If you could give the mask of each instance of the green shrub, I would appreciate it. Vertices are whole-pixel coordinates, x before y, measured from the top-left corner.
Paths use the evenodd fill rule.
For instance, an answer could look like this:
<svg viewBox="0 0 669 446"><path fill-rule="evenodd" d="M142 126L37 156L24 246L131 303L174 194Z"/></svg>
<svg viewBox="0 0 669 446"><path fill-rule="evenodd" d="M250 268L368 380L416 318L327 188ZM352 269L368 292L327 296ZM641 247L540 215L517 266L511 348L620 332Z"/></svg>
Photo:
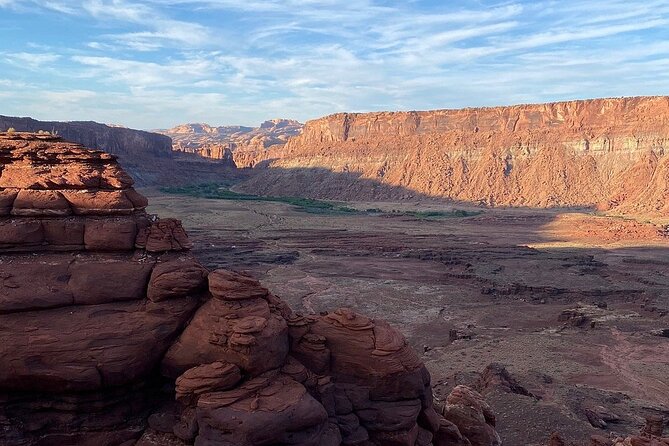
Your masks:
<svg viewBox="0 0 669 446"><path fill-rule="evenodd" d="M282 203L294 206L300 211L315 214L338 215L346 214L350 215L361 214L383 215L388 213L420 219L461 218L479 215L482 211L468 211L457 209L449 211L401 211L393 208L389 213L375 207L362 211L333 202L306 198L296 197L261 196L249 194L237 193L229 190L230 185L218 183L207 183L205 184L160 188L163 193L186 195L199 198L233 200L238 201L258 201Z"/></svg>

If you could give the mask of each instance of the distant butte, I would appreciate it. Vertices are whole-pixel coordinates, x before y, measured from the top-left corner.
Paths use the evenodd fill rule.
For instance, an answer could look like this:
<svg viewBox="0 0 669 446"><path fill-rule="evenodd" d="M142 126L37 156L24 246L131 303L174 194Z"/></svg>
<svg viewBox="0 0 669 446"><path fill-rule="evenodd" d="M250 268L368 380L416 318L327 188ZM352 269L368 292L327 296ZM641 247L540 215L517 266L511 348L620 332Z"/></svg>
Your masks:
<svg viewBox="0 0 669 446"><path fill-rule="evenodd" d="M265 153L270 147L283 146L290 137L298 135L304 126L299 121L284 119L274 119L263 122L259 127L231 126L224 126L214 127L207 124L196 123L179 125L170 129L156 131L172 138L174 150L187 153L194 153L206 158L229 160L233 160L237 167L252 167L255 159L265 157Z"/></svg>

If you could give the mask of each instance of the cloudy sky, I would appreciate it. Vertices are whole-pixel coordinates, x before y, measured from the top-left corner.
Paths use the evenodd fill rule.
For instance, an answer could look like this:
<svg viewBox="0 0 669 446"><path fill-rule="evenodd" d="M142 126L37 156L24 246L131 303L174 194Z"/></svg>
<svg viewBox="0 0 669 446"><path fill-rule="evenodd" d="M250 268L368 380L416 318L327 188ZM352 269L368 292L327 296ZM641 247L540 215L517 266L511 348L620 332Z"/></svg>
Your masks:
<svg viewBox="0 0 669 446"><path fill-rule="evenodd" d="M340 111L413 110L522 103L596 97L669 94L669 0L563 0L559 1L339 0L0 0L0 114L55 120L93 120L147 129L168 127L185 122L253 125L276 116L304 120Z"/></svg>

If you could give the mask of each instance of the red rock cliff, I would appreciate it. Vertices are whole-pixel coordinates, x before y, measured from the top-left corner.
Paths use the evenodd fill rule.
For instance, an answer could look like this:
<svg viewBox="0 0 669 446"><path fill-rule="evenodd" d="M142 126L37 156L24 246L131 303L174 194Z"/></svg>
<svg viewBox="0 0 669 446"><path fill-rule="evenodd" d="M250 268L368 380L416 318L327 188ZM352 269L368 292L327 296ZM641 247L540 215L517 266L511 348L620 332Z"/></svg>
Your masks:
<svg viewBox="0 0 669 446"><path fill-rule="evenodd" d="M315 197L347 199L400 198L424 195L495 205L550 207L555 206L597 206L629 213L666 213L669 209L669 97L642 97L638 98L601 99L533 105L416 112L338 114L307 122L301 135L291 138L285 146L265 155L265 167L273 168L242 186L245 190L263 194L308 195ZM374 187L374 183L391 188Z"/></svg>

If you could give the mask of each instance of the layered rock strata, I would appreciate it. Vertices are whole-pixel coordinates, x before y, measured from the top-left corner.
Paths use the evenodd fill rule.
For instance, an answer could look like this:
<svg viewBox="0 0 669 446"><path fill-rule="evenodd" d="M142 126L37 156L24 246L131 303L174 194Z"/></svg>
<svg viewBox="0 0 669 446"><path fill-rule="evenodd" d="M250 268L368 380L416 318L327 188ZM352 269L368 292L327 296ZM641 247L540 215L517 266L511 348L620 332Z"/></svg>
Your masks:
<svg viewBox="0 0 669 446"><path fill-rule="evenodd" d="M444 407L434 407L428 372L400 333L386 323L343 309L319 315L300 316L251 277L224 270L209 273L187 252L191 244L179 222L154 218L145 213L146 200L132 188L132 181L110 155L48 137L16 134L0 136L2 202L0 260L0 445L214 445L229 446L328 445L427 446L500 444L490 409L475 391L458 386Z"/></svg>
<svg viewBox="0 0 669 446"><path fill-rule="evenodd" d="M156 131L172 138L172 147L174 151L196 154L206 158L217 159L241 168L252 167L257 159L261 159L268 153L268 149L283 146L290 137L299 134L304 125L296 121L285 119L274 119L263 122L259 127L231 126L224 126L214 127L207 124L183 124L169 129Z"/></svg>
<svg viewBox="0 0 669 446"><path fill-rule="evenodd" d="M669 97L640 97L634 98L602 99L531 105L417 112L341 113L307 122L301 134L289 140L285 146L273 148L252 163L269 168L239 188L251 193L357 200L439 197L481 204L542 207L567 206L595 206L620 213L665 215L669 209Z"/></svg>

